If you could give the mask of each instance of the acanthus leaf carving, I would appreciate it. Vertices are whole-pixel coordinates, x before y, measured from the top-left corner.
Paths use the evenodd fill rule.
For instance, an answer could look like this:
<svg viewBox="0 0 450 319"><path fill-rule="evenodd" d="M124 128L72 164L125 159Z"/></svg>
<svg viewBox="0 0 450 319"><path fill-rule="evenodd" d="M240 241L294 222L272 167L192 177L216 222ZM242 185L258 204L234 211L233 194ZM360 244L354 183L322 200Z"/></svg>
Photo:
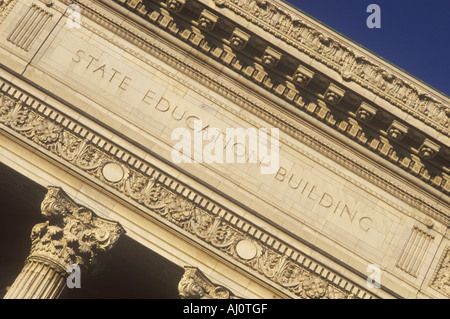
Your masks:
<svg viewBox="0 0 450 319"><path fill-rule="evenodd" d="M31 240L32 244L28 259L46 260L63 272L72 264L76 264L87 269L91 266L95 258L108 251L113 247L125 230L118 223L95 216L91 210L74 202L61 188L50 186L46 195L41 204L41 211L43 216L46 217L47 221L34 226L31 233Z"/></svg>
<svg viewBox="0 0 450 319"><path fill-rule="evenodd" d="M433 278L430 285L435 289L450 298L450 247L446 247L441 257Z"/></svg>
<svg viewBox="0 0 450 319"><path fill-rule="evenodd" d="M220 285L215 284L204 275L198 268L186 266L184 275L180 281L178 286L179 294L182 299L241 299L233 294L230 290Z"/></svg>

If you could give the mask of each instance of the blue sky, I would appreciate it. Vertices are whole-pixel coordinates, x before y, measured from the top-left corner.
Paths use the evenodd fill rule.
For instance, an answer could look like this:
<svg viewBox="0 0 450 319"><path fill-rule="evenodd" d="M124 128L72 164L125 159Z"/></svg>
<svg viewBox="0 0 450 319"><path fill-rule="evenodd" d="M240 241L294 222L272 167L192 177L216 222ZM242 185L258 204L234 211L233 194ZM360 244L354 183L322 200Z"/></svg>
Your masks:
<svg viewBox="0 0 450 319"><path fill-rule="evenodd" d="M300 9L306 13L368 49L393 64L445 94L450 96L450 0L338 0L284 0L288 3ZM366 13L367 7L371 4L378 4L381 9L381 29L371 29L367 27L366 21L370 13Z"/></svg>

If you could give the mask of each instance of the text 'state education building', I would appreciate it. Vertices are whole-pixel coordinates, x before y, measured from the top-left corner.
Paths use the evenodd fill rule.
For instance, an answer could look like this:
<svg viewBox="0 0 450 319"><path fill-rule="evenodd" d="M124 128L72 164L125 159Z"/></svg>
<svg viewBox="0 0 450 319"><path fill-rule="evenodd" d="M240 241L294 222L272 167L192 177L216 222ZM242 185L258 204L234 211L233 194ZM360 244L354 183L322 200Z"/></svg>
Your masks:
<svg viewBox="0 0 450 319"><path fill-rule="evenodd" d="M315 298L323 299L450 298L450 103L449 98L296 9L279 0L0 0L0 226L0 297L5 298ZM182 128L195 135L194 123L201 121L205 135L209 128L279 129L279 166L270 174L261 174L264 158L251 163L246 140L232 141L236 156L246 160L242 163L218 162L177 163L172 160L173 130ZM75 265L80 269L82 288L68 289L66 280Z"/></svg>

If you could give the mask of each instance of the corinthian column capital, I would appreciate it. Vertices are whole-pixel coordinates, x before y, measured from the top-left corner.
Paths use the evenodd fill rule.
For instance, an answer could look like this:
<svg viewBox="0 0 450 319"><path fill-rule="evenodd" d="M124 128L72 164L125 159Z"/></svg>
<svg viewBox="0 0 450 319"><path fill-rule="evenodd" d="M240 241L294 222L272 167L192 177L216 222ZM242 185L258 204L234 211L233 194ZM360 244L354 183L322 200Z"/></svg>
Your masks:
<svg viewBox="0 0 450 319"><path fill-rule="evenodd" d="M119 223L98 217L89 209L74 202L60 187L50 187L41 205L41 213L47 218L46 222L35 225L31 233L31 250L23 269L5 296L4 299L44 299L57 298L64 288L68 267L74 264L85 270L96 264L95 259L112 248L125 231Z"/></svg>
<svg viewBox="0 0 450 319"><path fill-rule="evenodd" d="M114 246L119 238L124 232L122 226L116 222L111 221L95 216L91 210L74 202L61 188L55 187L49 187L46 195L41 205L41 214L47 218L46 222L35 225L32 230L31 237L32 244L30 254L28 259L37 259L46 260L65 271L69 265L74 264L87 268L92 264L93 260L96 256L109 250Z"/></svg>

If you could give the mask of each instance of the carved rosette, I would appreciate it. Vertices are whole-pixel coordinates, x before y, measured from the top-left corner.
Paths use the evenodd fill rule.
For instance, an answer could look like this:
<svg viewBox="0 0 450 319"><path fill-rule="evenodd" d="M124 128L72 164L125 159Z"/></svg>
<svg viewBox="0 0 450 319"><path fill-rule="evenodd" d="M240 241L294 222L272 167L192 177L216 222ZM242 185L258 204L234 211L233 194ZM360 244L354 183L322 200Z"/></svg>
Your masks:
<svg viewBox="0 0 450 319"><path fill-rule="evenodd" d="M95 216L91 210L72 201L70 197L61 189L57 187L50 187L41 205L42 215L48 218L46 222L35 225L31 234L31 249L28 260L43 260L64 272L70 264L76 264L86 269L93 264L98 256L110 250L125 231L118 223L100 218Z"/></svg>
<svg viewBox="0 0 450 319"><path fill-rule="evenodd" d="M180 13L182 9L185 4L185 0L167 0L166 5L169 10L176 13Z"/></svg>
<svg viewBox="0 0 450 319"><path fill-rule="evenodd" d="M182 299L241 299L235 296L230 290L222 286L212 283L198 268L186 266L184 275L180 281L178 286L179 294Z"/></svg>

